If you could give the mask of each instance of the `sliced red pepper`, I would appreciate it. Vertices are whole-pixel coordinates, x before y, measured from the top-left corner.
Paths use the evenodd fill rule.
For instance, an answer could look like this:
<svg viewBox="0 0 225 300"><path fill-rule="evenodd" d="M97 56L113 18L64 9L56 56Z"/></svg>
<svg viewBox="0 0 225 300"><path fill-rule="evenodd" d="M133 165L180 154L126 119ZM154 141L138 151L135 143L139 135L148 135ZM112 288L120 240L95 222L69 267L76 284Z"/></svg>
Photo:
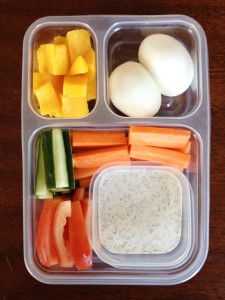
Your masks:
<svg viewBox="0 0 225 300"><path fill-rule="evenodd" d="M51 200L47 201L45 201L43 207L38 223L36 235L36 246L37 256L42 265L48 267L58 264L56 249L53 237L53 221L56 210L59 204L59 201Z"/></svg>
<svg viewBox="0 0 225 300"><path fill-rule="evenodd" d="M53 234L55 242L57 255L60 267L72 267L73 265L73 261L70 254L67 243L64 237L64 228L67 222L67 218L71 217L71 203L71 200L61 201L59 204L55 213L53 224Z"/></svg>
<svg viewBox="0 0 225 300"><path fill-rule="evenodd" d="M80 201L80 202L83 214L85 221L86 221L87 212L88 208L89 200L88 198L85 198Z"/></svg>
<svg viewBox="0 0 225 300"><path fill-rule="evenodd" d="M73 201L71 204L72 210L72 214L70 219L69 220L69 242L71 254L75 264L78 270L86 269L91 267L92 265L92 252L89 243L86 230L85 224L85 220L82 212L81 205L79 201Z"/></svg>
<svg viewBox="0 0 225 300"><path fill-rule="evenodd" d="M84 198L85 194L85 188L79 187L81 188L76 188L73 196L73 200L76 201L80 201Z"/></svg>

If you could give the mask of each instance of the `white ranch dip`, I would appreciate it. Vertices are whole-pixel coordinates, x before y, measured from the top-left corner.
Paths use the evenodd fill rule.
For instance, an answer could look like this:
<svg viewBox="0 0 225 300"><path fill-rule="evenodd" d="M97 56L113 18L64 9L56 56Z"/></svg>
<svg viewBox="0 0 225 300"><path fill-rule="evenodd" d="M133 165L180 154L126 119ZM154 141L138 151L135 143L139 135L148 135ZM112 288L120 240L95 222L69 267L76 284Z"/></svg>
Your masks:
<svg viewBox="0 0 225 300"><path fill-rule="evenodd" d="M99 183L98 198L98 211L99 233L102 245L109 251L113 253L126 254L156 254L168 252L175 248L179 242L181 234L182 212L182 188L178 179L168 171L162 170L150 170L130 168L125 170L112 169L102 177Z"/></svg>

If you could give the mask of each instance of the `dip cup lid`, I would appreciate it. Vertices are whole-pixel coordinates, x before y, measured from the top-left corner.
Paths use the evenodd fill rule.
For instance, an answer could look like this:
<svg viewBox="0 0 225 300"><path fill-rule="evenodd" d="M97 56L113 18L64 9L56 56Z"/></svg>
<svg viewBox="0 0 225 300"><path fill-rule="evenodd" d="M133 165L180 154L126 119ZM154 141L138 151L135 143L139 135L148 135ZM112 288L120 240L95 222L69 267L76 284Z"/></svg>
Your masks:
<svg viewBox="0 0 225 300"><path fill-rule="evenodd" d="M187 261L191 254L195 238L194 234L193 201L192 189L185 175L176 168L161 165L157 165L144 162L132 162L128 163L115 163L106 165L100 168L92 178L90 185L90 202L87 222L88 234L94 251L99 258L104 262L114 267L124 269L131 269L166 270L171 270L181 266ZM134 176L138 174L142 174L142 177L147 176L150 174L168 174L168 176L176 180L181 189L181 203L182 207L181 220L181 228L180 237L176 244L168 252L148 253L144 252L132 253L127 254L126 251L122 252L110 251L106 245L102 242L100 228L100 218L104 218L104 214L99 212L99 205L103 198L104 191L111 197L106 199L112 199L116 195L117 191L112 195L112 189L114 189L115 180L110 182L111 179L120 173L122 173ZM142 197L140 193L143 193L143 189L149 192L147 187L143 186L143 184L139 184L141 190L136 192ZM118 191L118 194L123 193L124 191ZM139 185L134 185L137 190ZM122 185L126 189L124 182ZM113 227L113 222L109 225ZM109 238L114 238L112 234ZM130 191L125 190L126 193ZM112 246L112 241L110 243Z"/></svg>

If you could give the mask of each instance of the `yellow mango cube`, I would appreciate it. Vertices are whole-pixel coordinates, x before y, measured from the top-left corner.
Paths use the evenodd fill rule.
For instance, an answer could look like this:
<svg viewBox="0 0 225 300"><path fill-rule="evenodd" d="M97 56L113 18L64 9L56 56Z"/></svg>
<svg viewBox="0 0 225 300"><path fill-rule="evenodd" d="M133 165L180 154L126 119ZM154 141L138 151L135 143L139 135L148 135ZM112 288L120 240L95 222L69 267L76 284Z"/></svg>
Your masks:
<svg viewBox="0 0 225 300"><path fill-rule="evenodd" d="M50 74L45 73L33 72L33 91L42 85L47 82L48 82L52 81L50 79Z"/></svg>
<svg viewBox="0 0 225 300"><path fill-rule="evenodd" d="M65 117L75 117L77 118L85 116L89 113L87 101L85 97L76 98L74 97L68 97L63 95L61 96L62 110L62 116Z"/></svg>
<svg viewBox="0 0 225 300"><path fill-rule="evenodd" d="M85 54L84 58L85 60L88 65L88 81L91 82L96 76L96 56L95 52L92 48Z"/></svg>
<svg viewBox="0 0 225 300"><path fill-rule="evenodd" d="M44 50L44 56L46 68L48 73L54 75L65 75L68 73L69 67L69 57L67 47L65 44L56 44L58 45L52 44L45 44L44 46L43 44Z"/></svg>
<svg viewBox="0 0 225 300"><path fill-rule="evenodd" d="M67 32L66 39L69 52L70 59L71 65L77 57L78 56L83 56L90 50L91 46L90 34L87 30L83 29L77 29L75 30L74 30Z"/></svg>
<svg viewBox="0 0 225 300"><path fill-rule="evenodd" d="M40 47L43 53L44 61L44 69L47 73L51 74L53 73L53 69L55 53L55 45L53 44L42 44L41 47Z"/></svg>
<svg viewBox="0 0 225 300"><path fill-rule="evenodd" d="M88 79L86 74L82 74L84 75L80 75L66 76L64 77L63 90L63 95L69 97L82 98L86 98L87 92L87 85Z"/></svg>
<svg viewBox="0 0 225 300"><path fill-rule="evenodd" d="M39 48L37 52L37 56L39 72L41 73L45 72L54 75L65 75L68 73L69 67L69 56L66 44L44 44L39 47Z"/></svg>
<svg viewBox="0 0 225 300"><path fill-rule="evenodd" d="M33 72L33 91L42 85L48 82L51 82L57 94L58 94L62 93L63 81L63 76L57 76L46 73Z"/></svg>
<svg viewBox="0 0 225 300"><path fill-rule="evenodd" d="M87 91L87 101L94 99L96 99L96 78L95 76L94 80L92 80L89 84L88 82Z"/></svg>
<svg viewBox="0 0 225 300"><path fill-rule="evenodd" d="M59 75L55 76L57 75L49 75L51 76L51 80L50 80L57 94L60 95L62 92L63 88L63 84L64 76Z"/></svg>
<svg viewBox="0 0 225 300"><path fill-rule="evenodd" d="M88 72L88 66L85 60L82 56L78 56L74 61L70 69L69 74L72 75L80 74L84 74Z"/></svg>
<svg viewBox="0 0 225 300"><path fill-rule="evenodd" d="M48 115L58 117L62 116L61 115L61 107L60 100L55 91L51 82L49 82L42 85L36 89L34 91L35 97L36 95L40 107L40 111L41 115Z"/></svg>
<svg viewBox="0 0 225 300"><path fill-rule="evenodd" d="M38 69L40 73L44 73L47 72L45 64L44 52L44 48L42 44L37 50L37 59Z"/></svg>
<svg viewBox="0 0 225 300"><path fill-rule="evenodd" d="M56 75L65 75L68 73L69 69L69 56L66 44L57 44L59 45L55 45L55 51L54 68L53 66L54 72L51 74Z"/></svg>
<svg viewBox="0 0 225 300"><path fill-rule="evenodd" d="M61 36L58 36L54 37L54 44L66 44L66 37Z"/></svg>

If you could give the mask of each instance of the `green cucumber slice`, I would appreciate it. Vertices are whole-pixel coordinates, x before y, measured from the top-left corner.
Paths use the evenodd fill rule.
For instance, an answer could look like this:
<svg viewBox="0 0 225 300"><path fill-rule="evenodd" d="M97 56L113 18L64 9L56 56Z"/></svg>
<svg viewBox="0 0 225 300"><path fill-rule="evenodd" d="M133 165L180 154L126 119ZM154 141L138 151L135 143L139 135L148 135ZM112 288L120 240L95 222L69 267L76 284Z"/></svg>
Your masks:
<svg viewBox="0 0 225 300"><path fill-rule="evenodd" d="M45 169L44 162L42 144L42 136L40 136L38 151L37 169L36 174L36 175L35 196L39 199L52 199L53 197L53 193L50 191L48 189L46 185Z"/></svg>
<svg viewBox="0 0 225 300"><path fill-rule="evenodd" d="M37 198L53 198L54 193L67 193L72 191L75 187L73 168L72 159L72 149L68 130L63 130L55 128L44 132L40 136L40 142L38 154L38 166L37 170L35 193Z"/></svg>
<svg viewBox="0 0 225 300"><path fill-rule="evenodd" d="M66 155L67 170L68 174L69 186L70 190L76 189L75 188L74 172L73 168L72 157L72 147L71 145L69 131L67 130L63 130L63 136L65 149Z"/></svg>
<svg viewBox="0 0 225 300"><path fill-rule="evenodd" d="M69 190L69 181L67 169L66 154L65 150L63 137L62 130L56 128L52 130L52 140L53 158L54 162L55 180L55 186L54 191L58 191L66 189L65 188Z"/></svg>
<svg viewBox="0 0 225 300"><path fill-rule="evenodd" d="M45 170L46 184L48 189L53 189L56 187L55 176L54 164L53 153L52 136L52 132L50 131L46 131L42 133L42 146L44 161Z"/></svg>

